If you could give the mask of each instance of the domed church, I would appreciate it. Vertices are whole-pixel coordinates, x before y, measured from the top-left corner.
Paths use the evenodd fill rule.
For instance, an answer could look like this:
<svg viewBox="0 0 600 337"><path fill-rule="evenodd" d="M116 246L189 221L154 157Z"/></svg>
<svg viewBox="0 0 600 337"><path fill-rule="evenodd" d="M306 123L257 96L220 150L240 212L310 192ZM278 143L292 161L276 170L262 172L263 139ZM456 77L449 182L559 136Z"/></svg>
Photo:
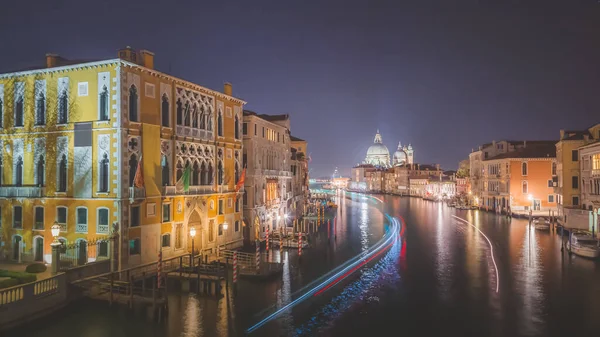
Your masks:
<svg viewBox="0 0 600 337"><path fill-rule="evenodd" d="M414 153L411 145L402 147L400 141L397 149L390 161L390 154L388 148L383 144L381 135L378 129L374 139L374 143L368 148L366 157L363 164L370 164L377 167L388 168L390 167L413 163L413 155Z"/></svg>

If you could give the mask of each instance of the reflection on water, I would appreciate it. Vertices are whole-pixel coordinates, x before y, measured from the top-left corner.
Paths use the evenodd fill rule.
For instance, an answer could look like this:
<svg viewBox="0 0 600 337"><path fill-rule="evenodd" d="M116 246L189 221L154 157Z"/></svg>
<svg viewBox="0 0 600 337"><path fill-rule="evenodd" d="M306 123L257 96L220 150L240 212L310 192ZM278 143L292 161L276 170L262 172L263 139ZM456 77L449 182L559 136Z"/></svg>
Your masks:
<svg viewBox="0 0 600 337"><path fill-rule="evenodd" d="M374 262L321 295L297 306L277 320L266 325L256 332L255 336L318 335L345 336L397 335L416 336L580 336L595 334L600 328L600 269L596 262L560 253L561 236L554 232L542 232L530 229L525 220L510 219L486 212L457 210L444 205L419 199L385 196L385 213L404 217L407 225L403 244L396 243L378 262ZM363 251L380 239L384 229L381 206L355 195L338 201L340 207L334 233L338 237L328 242L325 226L309 240L311 247L303 251L303 259L299 262L296 250L283 251L271 249L271 259L285 263L282 279L265 282L239 281L237 297L226 287L221 298L173 293L169 299L169 317L160 324L148 319L145 312L83 301L62 310L47 318L7 335L23 337L106 336L114 337L147 336L242 336L247 328L257 322L270 311L297 298L299 290L331 269ZM499 293L495 294L494 267L490 266L489 245L474 228L455 221L451 215L456 215L470 222L488 236L493 246L501 282Z"/></svg>

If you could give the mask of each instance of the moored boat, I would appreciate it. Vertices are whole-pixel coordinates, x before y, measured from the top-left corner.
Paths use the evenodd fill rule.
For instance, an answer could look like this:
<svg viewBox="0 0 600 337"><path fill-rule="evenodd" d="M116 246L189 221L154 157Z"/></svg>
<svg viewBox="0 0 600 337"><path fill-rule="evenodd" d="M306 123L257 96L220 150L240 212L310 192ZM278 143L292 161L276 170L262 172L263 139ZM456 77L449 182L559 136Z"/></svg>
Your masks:
<svg viewBox="0 0 600 337"><path fill-rule="evenodd" d="M586 233L579 232L571 234L571 239L568 244L569 251L576 255L583 257L590 258L594 259L600 257L600 248L598 245L598 241L590 235Z"/></svg>
<svg viewBox="0 0 600 337"><path fill-rule="evenodd" d="M549 230L551 225L550 221L548 220L544 217L540 217L534 220L534 226L536 230Z"/></svg>

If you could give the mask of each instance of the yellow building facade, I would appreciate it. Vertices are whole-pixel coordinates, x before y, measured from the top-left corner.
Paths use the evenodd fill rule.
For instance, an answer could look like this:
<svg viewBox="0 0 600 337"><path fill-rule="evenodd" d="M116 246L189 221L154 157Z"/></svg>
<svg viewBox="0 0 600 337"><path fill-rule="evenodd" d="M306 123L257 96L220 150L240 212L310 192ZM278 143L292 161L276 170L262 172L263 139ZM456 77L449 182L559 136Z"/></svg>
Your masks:
<svg viewBox="0 0 600 337"><path fill-rule="evenodd" d="M71 243L106 238L114 230L120 237L115 254L120 269L156 260L160 250L166 257L190 252L189 227L196 227L195 250L213 255L219 246L230 248L242 244L241 206L235 199L235 186L241 174L241 121L244 102L231 96L231 85L225 84L224 94L153 70L153 53L128 49L119 51L119 58L106 61L72 64L54 55L47 55L47 68L0 75L0 103L2 126L0 131L1 167L0 197L2 234L0 259L22 258L50 262L51 225L56 222L61 225L60 241ZM84 253L88 261L108 256L108 250L91 246ZM188 165L191 173L187 192L175 186ZM138 187L132 185L140 160L144 184Z"/></svg>

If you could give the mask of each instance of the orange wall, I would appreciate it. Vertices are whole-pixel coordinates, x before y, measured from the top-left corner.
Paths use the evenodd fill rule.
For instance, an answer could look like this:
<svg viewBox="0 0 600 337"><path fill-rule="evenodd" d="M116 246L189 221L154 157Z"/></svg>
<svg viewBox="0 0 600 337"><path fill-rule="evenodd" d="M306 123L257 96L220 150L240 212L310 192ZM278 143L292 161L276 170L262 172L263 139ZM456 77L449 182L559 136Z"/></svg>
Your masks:
<svg viewBox="0 0 600 337"><path fill-rule="evenodd" d="M553 187L548 187L548 180L552 180L551 168L552 160L527 160L528 168L527 176L523 176L521 170L522 161L510 161L510 170L511 176L510 189L512 198L512 205L517 206L532 206L532 201L528 200L528 195L531 194L533 198L541 200L541 207L557 207L555 195L553 204L548 202L548 195L554 195ZM522 194L522 181L528 181L528 194Z"/></svg>

